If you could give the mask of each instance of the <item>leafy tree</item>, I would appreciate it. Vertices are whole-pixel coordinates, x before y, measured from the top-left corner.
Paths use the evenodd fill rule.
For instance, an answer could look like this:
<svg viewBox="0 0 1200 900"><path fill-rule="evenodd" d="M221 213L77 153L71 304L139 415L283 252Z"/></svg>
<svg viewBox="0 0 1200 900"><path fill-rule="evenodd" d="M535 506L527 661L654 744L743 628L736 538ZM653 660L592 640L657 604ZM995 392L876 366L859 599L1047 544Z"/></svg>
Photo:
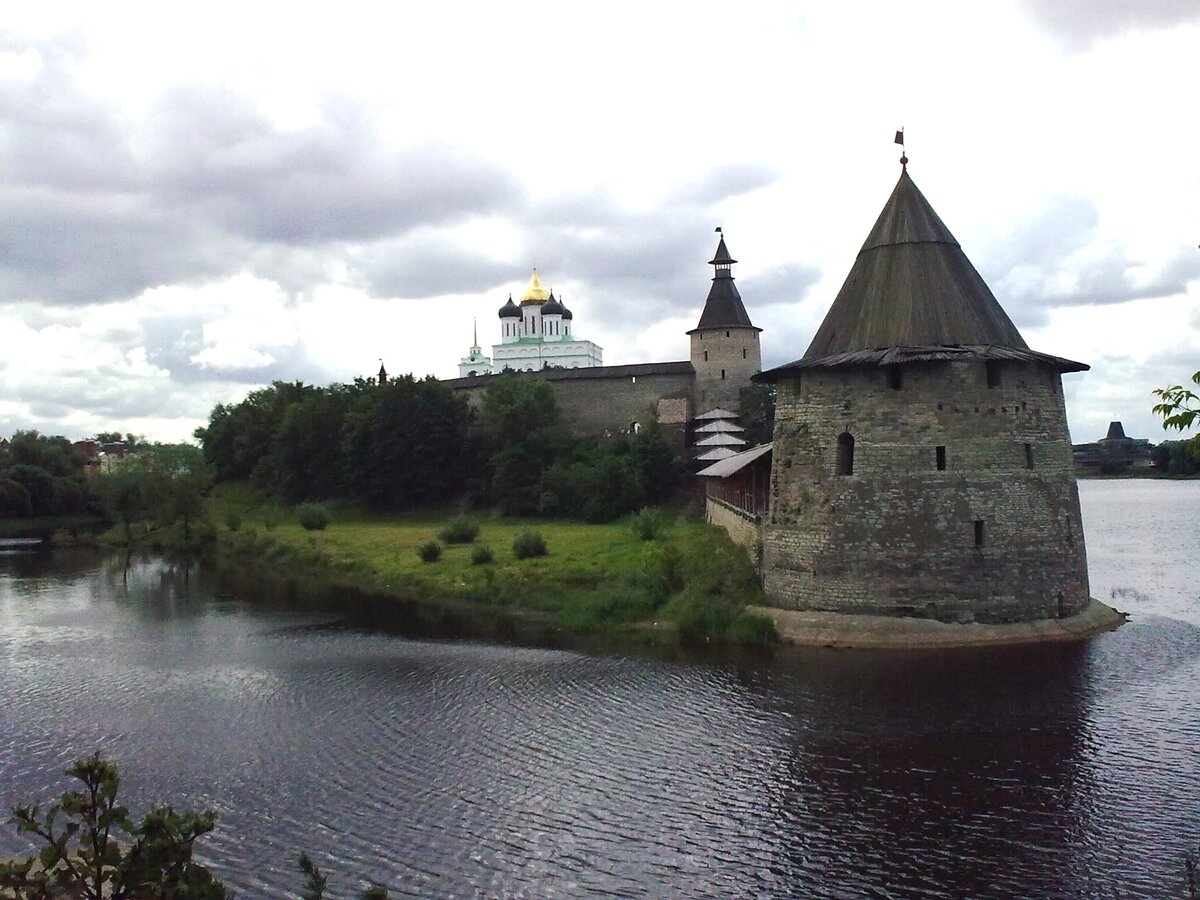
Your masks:
<svg viewBox="0 0 1200 900"><path fill-rule="evenodd" d="M137 454L124 458L108 472L94 476L92 482L110 516L124 526L126 542L132 542L132 525L138 522L149 522L163 527L178 523L183 527L185 541L191 541L194 525L205 513L204 498L210 482L209 471L200 448L186 444L152 444L143 446Z"/></svg>
<svg viewBox="0 0 1200 900"><path fill-rule="evenodd" d="M546 381L509 376L493 379L485 392L480 420L481 432L489 463L489 495L506 515L530 515L538 511L541 499L543 474L568 446L566 435L559 423L559 413L551 385Z"/></svg>
<svg viewBox="0 0 1200 900"><path fill-rule="evenodd" d="M1188 441L1165 441L1154 447L1151 453L1152 462L1158 471L1174 475L1191 475L1200 471L1200 459L1194 451L1194 442Z"/></svg>
<svg viewBox="0 0 1200 900"><path fill-rule="evenodd" d="M38 467L45 470L52 476L65 476L77 474L81 471L81 464L71 444L65 437L59 436L50 437L41 435L35 430L16 432L10 441L8 449L9 463L14 465L23 464Z"/></svg>
<svg viewBox="0 0 1200 900"><path fill-rule="evenodd" d="M0 516L24 517L32 515L32 505L29 493L23 484L0 476Z"/></svg>
<svg viewBox="0 0 1200 900"><path fill-rule="evenodd" d="M92 900L130 900L153 897L168 900L223 900L230 895L205 867L192 860L194 841L214 829L215 813L177 812L169 806L156 806L135 825L127 808L117 803L120 779L116 766L96 754L78 761L65 773L83 783L83 790L67 791L43 813L39 804L15 806L12 813L19 832L39 839L43 845L37 856L0 863L0 884L14 900L35 900L64 895Z"/></svg>
<svg viewBox="0 0 1200 900"><path fill-rule="evenodd" d="M1176 430L1182 432L1195 426L1200 422L1200 396L1194 391L1178 385L1157 389L1152 392L1162 401L1153 407L1153 411L1162 418L1164 428ZM1192 451L1200 455L1200 434L1191 439ZM1192 383L1200 386L1200 370L1191 376Z"/></svg>
<svg viewBox="0 0 1200 900"><path fill-rule="evenodd" d="M42 466L25 463L18 463L8 467L4 473L6 479L19 483L25 488L29 495L32 514L38 516L51 515L54 511L54 476Z"/></svg>
<svg viewBox="0 0 1200 900"><path fill-rule="evenodd" d="M466 402L434 378L418 380L408 376L392 379L358 395L346 415L341 438L343 481L351 497L377 509L397 509L461 494L473 469L469 430L470 414Z"/></svg>
<svg viewBox="0 0 1200 900"><path fill-rule="evenodd" d="M271 386L253 392L237 405L218 404L210 415L208 427L196 429L195 435L202 443L206 460L219 481L250 479L271 451L273 439L289 405L303 399L317 389L298 382L291 383L276 381ZM270 478L265 466L263 476L269 482Z"/></svg>

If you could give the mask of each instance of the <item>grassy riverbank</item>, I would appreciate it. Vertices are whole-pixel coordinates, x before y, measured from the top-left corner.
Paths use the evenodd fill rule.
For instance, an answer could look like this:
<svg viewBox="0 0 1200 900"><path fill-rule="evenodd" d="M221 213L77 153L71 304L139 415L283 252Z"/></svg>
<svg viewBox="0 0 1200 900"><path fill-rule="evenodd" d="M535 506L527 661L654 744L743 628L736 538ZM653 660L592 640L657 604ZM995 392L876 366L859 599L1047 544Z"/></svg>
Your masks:
<svg viewBox="0 0 1200 900"><path fill-rule="evenodd" d="M742 643L765 643L775 636L772 621L745 608L762 602L754 571L744 550L731 544L723 531L697 521L671 521L656 539L647 541L635 536L628 518L601 525L558 520L479 518L480 532L472 544L443 544L440 560L423 563L417 550L435 539L454 514L452 510L432 510L401 516L386 516L332 506L330 524L323 530L305 531L293 512L236 486L221 485L210 499L222 555L265 563L278 570L351 584L405 599L459 602L490 610L501 608L550 616L571 631L612 631ZM540 532L548 548L548 555L518 560L512 546L519 533ZM472 551L481 544L491 548L493 561L476 565Z"/></svg>

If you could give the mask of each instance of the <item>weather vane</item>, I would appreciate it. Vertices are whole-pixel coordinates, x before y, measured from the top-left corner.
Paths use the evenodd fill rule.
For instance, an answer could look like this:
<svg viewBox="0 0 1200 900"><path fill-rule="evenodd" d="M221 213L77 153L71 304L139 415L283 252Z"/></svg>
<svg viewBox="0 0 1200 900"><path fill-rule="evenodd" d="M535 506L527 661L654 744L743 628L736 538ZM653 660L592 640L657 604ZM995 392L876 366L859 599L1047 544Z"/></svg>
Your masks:
<svg viewBox="0 0 1200 900"><path fill-rule="evenodd" d="M902 148L902 155L900 159L903 168L906 170L908 160L904 148L905 141L904 136L904 127L897 131L896 130L894 143L899 144Z"/></svg>

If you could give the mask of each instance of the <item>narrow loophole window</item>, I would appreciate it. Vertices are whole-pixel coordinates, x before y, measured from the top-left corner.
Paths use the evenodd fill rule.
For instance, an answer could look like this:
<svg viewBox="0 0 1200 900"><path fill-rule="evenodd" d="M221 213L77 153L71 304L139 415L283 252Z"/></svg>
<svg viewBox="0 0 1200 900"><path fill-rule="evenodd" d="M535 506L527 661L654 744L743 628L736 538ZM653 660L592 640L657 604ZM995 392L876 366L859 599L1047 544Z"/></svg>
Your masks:
<svg viewBox="0 0 1200 900"><path fill-rule="evenodd" d="M854 437L847 432L838 435L837 444L837 475L846 476L853 474L854 456Z"/></svg>
<svg viewBox="0 0 1200 900"><path fill-rule="evenodd" d="M709 355L708 357L708 352L706 349L704 352L704 361L708 361Z"/></svg>
<svg viewBox="0 0 1200 900"><path fill-rule="evenodd" d="M946 446L937 446L935 449L936 469L943 472L946 468Z"/></svg>
<svg viewBox="0 0 1200 900"><path fill-rule="evenodd" d="M726 373L725 369L721 369L721 378L723 381L726 377Z"/></svg>
<svg viewBox="0 0 1200 900"><path fill-rule="evenodd" d="M743 359L747 359L747 349L743 347Z"/></svg>
<svg viewBox="0 0 1200 900"><path fill-rule="evenodd" d="M984 546L984 520L974 520L974 544L976 547L980 547Z"/></svg>
<svg viewBox="0 0 1200 900"><path fill-rule="evenodd" d="M1033 469L1034 467L1033 449L1030 443L1024 443L1025 467L1028 469Z"/></svg>
<svg viewBox="0 0 1200 900"><path fill-rule="evenodd" d="M994 388L1001 385L1001 372L1000 363L995 360L989 360L985 362L987 388Z"/></svg>

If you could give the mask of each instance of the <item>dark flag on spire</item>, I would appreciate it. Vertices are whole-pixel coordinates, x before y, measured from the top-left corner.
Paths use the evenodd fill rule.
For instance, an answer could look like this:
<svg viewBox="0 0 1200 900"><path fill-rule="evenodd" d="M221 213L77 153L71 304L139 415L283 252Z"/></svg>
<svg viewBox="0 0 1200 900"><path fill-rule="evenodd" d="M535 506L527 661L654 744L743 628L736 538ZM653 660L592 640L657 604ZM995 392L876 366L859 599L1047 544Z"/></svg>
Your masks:
<svg viewBox="0 0 1200 900"><path fill-rule="evenodd" d="M722 231L722 227L719 226L715 228L715 233L723 233Z"/></svg>
<svg viewBox="0 0 1200 900"><path fill-rule="evenodd" d="M903 129L896 131L894 143L904 146L904 136Z"/></svg>

